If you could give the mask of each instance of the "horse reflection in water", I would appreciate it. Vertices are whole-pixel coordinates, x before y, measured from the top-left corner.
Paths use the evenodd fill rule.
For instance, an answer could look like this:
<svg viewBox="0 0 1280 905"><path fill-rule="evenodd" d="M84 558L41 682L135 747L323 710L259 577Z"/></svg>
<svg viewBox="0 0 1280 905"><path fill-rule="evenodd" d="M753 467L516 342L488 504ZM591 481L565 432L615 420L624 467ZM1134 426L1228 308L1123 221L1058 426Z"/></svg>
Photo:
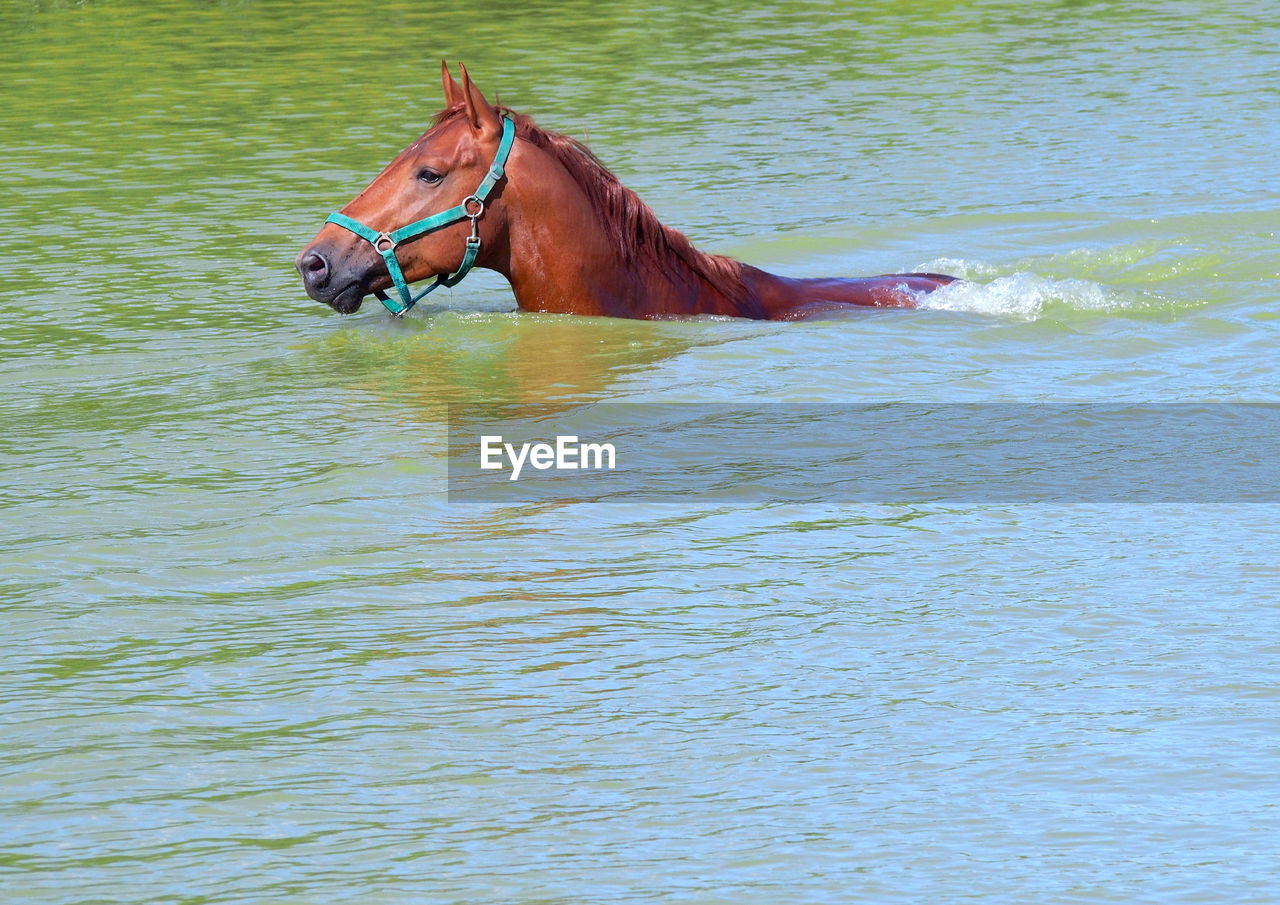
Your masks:
<svg viewBox="0 0 1280 905"><path fill-rule="evenodd" d="M367 187L330 220L296 260L309 295L342 313L356 312L366 295L374 293L395 313L404 313L415 301L405 284L434 278L439 285L454 285L473 265L497 271L508 279L520 310L632 318L664 318L710 315L779 320L800 318L852 306L914 308L920 295L952 282L954 277L927 273L892 274L863 278L796 279L777 276L730 258L701 252L681 233L660 223L655 214L579 141L537 126L528 116L488 103L463 66L461 84L441 65L446 104L430 129L398 156ZM387 298L388 289L400 292L401 303Z"/></svg>

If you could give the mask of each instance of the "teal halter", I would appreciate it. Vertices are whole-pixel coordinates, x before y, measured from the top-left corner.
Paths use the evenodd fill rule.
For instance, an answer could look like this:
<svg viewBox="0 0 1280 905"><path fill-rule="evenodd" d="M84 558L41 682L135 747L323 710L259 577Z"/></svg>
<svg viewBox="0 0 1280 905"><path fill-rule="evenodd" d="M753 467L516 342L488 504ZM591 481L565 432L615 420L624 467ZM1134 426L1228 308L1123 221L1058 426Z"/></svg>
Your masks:
<svg viewBox="0 0 1280 905"><path fill-rule="evenodd" d="M401 316L428 294L441 286L452 287L461 281L471 269L479 253L481 242L477 222L484 212L486 199L497 182L504 177L506 163L515 139L515 125L509 117L504 117L502 138L494 160L478 188L457 206L389 232L379 232L339 212L330 215L326 221L345 228L371 243L382 256L402 303L395 302L379 289L374 294L393 315ZM395 255L395 249L402 242L465 220L471 220L471 234L467 239L463 262L455 273L437 275L434 281L415 296L411 291Z"/></svg>

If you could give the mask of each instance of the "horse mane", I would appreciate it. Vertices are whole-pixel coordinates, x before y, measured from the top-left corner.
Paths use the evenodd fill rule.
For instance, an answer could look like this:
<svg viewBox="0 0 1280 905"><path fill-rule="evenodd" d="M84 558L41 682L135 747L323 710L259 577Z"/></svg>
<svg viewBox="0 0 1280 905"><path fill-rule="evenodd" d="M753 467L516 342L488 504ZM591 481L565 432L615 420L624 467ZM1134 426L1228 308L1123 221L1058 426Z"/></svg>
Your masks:
<svg viewBox="0 0 1280 905"><path fill-rule="evenodd" d="M663 274L677 282L702 281L724 296L745 314L757 306L743 280L741 263L731 258L701 252L680 232L662 223L654 212L580 141L564 134L541 128L529 116L499 105L497 111L515 121L516 136L548 153L562 165L582 190L597 213L607 237L626 266ZM441 111L435 116L433 126L439 126L465 114L464 104L456 104Z"/></svg>

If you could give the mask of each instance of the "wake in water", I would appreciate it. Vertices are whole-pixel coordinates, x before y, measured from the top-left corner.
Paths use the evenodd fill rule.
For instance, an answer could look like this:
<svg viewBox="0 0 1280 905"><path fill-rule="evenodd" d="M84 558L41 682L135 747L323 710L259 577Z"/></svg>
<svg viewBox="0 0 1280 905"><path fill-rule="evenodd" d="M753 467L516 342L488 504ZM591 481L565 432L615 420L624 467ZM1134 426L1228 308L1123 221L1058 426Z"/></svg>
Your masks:
<svg viewBox="0 0 1280 905"><path fill-rule="evenodd" d="M1110 287L1088 280L1075 278L1052 278L1025 271L1005 273L990 265L950 258L940 258L921 266L924 270L952 273L962 279L930 293L917 295L919 309L962 311L996 316L1017 317L1033 320L1057 309L1063 312L1078 311L1114 313L1149 311L1169 307L1169 302L1157 294Z"/></svg>

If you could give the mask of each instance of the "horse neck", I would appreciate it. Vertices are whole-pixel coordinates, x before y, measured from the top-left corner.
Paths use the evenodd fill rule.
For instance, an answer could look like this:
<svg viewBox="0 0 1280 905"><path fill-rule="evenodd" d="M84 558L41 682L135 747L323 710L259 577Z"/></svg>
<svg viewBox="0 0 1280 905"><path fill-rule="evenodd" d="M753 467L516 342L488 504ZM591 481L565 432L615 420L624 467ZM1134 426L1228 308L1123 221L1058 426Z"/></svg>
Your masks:
<svg viewBox="0 0 1280 905"><path fill-rule="evenodd" d="M537 148L517 141L503 191L506 225L506 246L489 266L507 276L520 309L530 311L628 317L654 317L705 314L761 316L745 311L683 261L673 260L662 266L642 259L629 262L622 259L603 227L601 214L593 208L585 192L559 163Z"/></svg>

